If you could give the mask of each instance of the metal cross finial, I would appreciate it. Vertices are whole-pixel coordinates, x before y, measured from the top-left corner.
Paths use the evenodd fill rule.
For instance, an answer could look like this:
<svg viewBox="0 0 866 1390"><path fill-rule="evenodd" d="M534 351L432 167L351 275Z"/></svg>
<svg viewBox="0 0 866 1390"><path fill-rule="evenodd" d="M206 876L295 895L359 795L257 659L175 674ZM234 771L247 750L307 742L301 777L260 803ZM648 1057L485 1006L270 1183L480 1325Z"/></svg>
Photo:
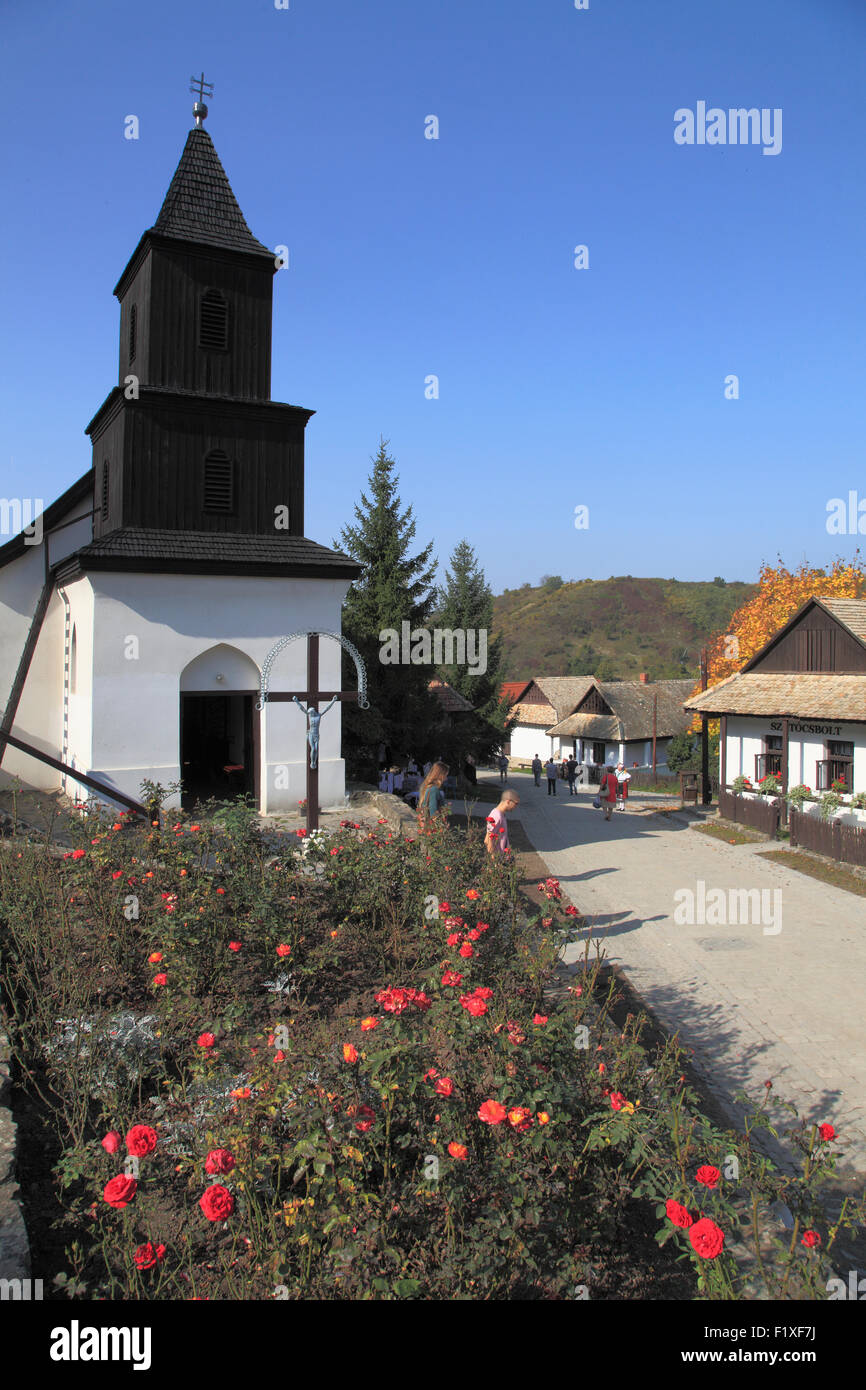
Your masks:
<svg viewBox="0 0 866 1390"><path fill-rule="evenodd" d="M207 82L202 71L200 78L191 77L190 93L198 93L198 99L194 105L193 112L197 128L201 130L203 121L208 113L208 109L203 100L204 96L212 97L214 89L214 84Z"/></svg>

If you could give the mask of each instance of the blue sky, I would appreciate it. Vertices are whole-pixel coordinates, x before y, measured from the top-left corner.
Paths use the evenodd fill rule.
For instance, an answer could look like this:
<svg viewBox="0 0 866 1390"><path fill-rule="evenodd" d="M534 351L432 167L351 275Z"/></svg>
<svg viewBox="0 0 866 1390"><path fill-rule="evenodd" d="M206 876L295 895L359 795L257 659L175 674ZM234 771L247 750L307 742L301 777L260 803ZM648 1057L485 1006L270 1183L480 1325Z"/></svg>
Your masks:
<svg viewBox="0 0 866 1390"><path fill-rule="evenodd" d="M272 397L317 410L307 430L307 535L329 544L351 516L381 434L390 439L404 499L444 564L457 540L468 537L496 591L557 572L567 579L622 574L754 580L762 559L819 564L854 553L859 537L827 535L827 501L855 489L864 501L864 300L866 7L857 0L731 0L725 4L595 0L582 12L569 0L294 0L280 12L270 0L150 0L146 7L103 2L42 6L6 0L0 102L2 129L0 492L53 499L91 464L84 428L116 380L118 308L111 291L142 231L154 222L191 125L190 75L201 71L216 84L207 125L254 235L290 248L290 268L276 275ZM782 150L674 143L674 111L698 105L782 109ZM123 139L126 115L139 116L140 139ZM575 245L589 246L589 269L574 269ZM425 116L439 117L439 140L424 139ZM739 377L739 400L724 399L727 375ZM589 529L574 529L577 505L589 506ZM425 378L439 376L439 400L425 399Z"/></svg>

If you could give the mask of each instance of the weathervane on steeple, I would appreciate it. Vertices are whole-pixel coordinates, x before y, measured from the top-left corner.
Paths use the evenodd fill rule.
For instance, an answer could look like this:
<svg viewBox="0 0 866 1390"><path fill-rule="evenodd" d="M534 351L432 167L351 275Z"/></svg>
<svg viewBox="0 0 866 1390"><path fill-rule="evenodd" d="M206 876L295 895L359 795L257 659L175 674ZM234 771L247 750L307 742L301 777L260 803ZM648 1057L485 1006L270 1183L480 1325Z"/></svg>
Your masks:
<svg viewBox="0 0 866 1390"><path fill-rule="evenodd" d="M203 99L206 94L210 99L213 95L214 85L205 81L203 72L199 78L191 77L191 85L189 89L191 93L198 92L198 100L194 103L193 112L196 128L202 129L204 120L208 114L208 108Z"/></svg>

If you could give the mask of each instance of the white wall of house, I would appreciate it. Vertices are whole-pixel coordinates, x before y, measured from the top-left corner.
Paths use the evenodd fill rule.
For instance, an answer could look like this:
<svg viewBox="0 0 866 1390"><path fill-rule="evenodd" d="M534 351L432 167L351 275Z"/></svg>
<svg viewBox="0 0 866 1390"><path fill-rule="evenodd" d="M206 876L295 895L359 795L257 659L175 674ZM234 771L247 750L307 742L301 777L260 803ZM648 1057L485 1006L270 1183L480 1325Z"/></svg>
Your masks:
<svg viewBox="0 0 866 1390"><path fill-rule="evenodd" d="M552 750L556 755L559 740L552 740L540 726L516 724L510 728L510 761L515 762L523 761L530 763L537 752L543 762L550 756Z"/></svg>
<svg viewBox="0 0 866 1390"><path fill-rule="evenodd" d="M866 790L866 726L860 724L791 719L790 723L788 779L789 786L801 784L817 789L817 762L825 759L827 739L853 742L854 749L853 792ZM762 718L729 715L727 722L727 752L726 779L729 784L740 774L755 781L755 757L764 753L766 735L779 736L781 732L781 721L770 717ZM825 729L833 732L820 732Z"/></svg>

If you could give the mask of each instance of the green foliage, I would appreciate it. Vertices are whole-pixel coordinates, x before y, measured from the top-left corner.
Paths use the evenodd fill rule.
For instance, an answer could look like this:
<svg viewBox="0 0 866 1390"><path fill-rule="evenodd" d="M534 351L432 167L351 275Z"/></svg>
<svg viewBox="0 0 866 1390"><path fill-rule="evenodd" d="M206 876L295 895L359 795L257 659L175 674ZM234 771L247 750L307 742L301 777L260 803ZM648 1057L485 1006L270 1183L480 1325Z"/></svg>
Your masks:
<svg viewBox="0 0 866 1390"><path fill-rule="evenodd" d="M461 540L453 552L433 620L436 626L451 631L485 633L487 644L486 672L472 674L468 663L441 667L436 673L473 704L473 713L461 716L451 728L442 731L439 737L439 749L450 765L459 767L469 752L481 763L504 741L508 707L500 705L502 654L502 637L492 634L493 597L473 549L466 540Z"/></svg>
<svg viewBox="0 0 866 1390"><path fill-rule="evenodd" d="M362 565L362 574L350 587L343 610L343 633L359 649L367 668L370 709L365 712L348 702L343 711L344 745L352 774L374 777L379 743L390 745L394 757L409 753L423 759L429 752L430 729L439 721L439 706L428 690L433 668L422 665L384 664L380 659L380 632L390 628L400 634L402 621L408 621L413 629L427 624L433 608L435 565L432 542L415 554L410 553L417 526L410 506L403 511L397 491L396 462L387 454L387 441L381 440L368 482L369 495L363 492L355 511L357 524L342 529L340 547ZM344 661L344 682L356 680L353 665L347 656Z"/></svg>
<svg viewBox="0 0 866 1390"><path fill-rule="evenodd" d="M682 769L690 769L696 766L695 759L697 755L697 766L700 760L699 744L693 735L687 732L683 732L674 735L668 747L667 760L667 765L673 773L677 773Z"/></svg>

